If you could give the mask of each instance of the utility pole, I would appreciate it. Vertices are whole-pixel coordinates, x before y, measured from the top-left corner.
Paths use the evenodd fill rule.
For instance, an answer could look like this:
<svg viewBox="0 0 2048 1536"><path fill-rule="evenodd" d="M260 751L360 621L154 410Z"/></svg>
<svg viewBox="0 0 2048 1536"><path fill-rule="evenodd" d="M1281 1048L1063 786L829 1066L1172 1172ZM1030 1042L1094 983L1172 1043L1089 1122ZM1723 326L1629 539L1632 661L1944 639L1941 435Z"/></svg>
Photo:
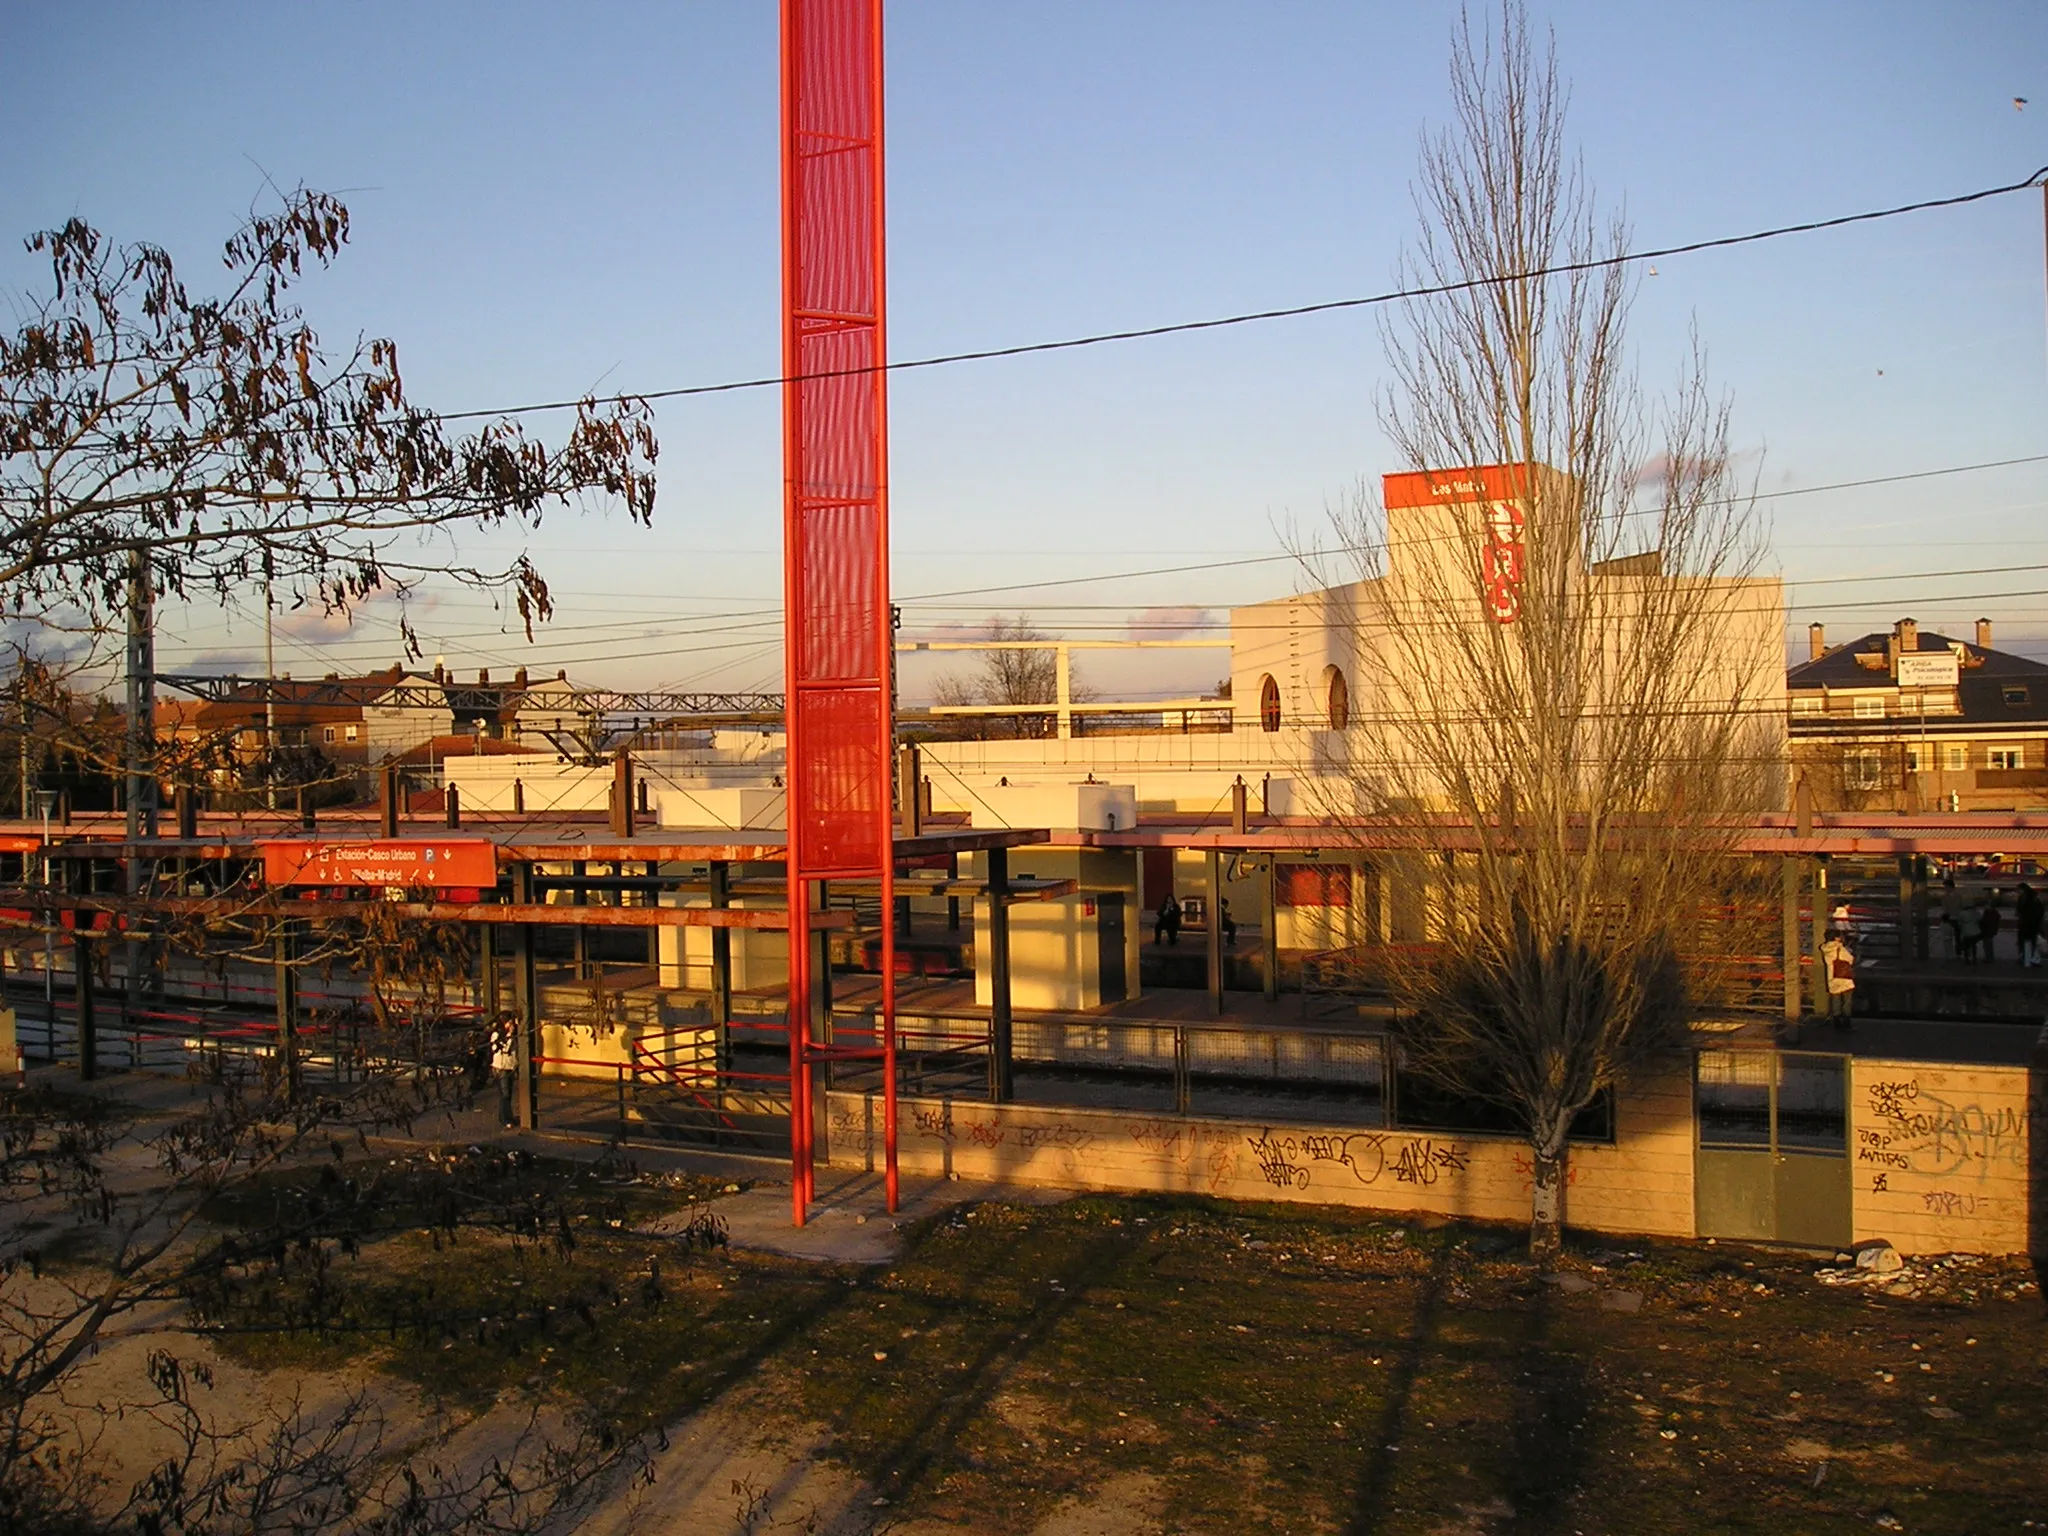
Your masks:
<svg viewBox="0 0 2048 1536"><path fill-rule="evenodd" d="M266 577L264 584L265 618L265 716L264 753L265 805L268 810L276 809L276 790L273 770L276 732L274 677L273 604L271 579Z"/></svg>
<svg viewBox="0 0 2048 1536"><path fill-rule="evenodd" d="M32 794L30 781L31 765L31 711L27 691L27 666L25 657L17 672L17 688L19 695L21 729L19 759L21 820L25 823L32 818L31 802Z"/></svg>
<svg viewBox="0 0 2048 1536"><path fill-rule="evenodd" d="M127 617L126 678L127 725L126 782L126 836L129 841L156 837L158 790L155 771L156 750L154 709L153 590L145 552L139 549L131 555Z"/></svg>
<svg viewBox="0 0 2048 1536"><path fill-rule="evenodd" d="M127 894L140 895L152 876L152 869L136 852L134 844L158 836L153 631L153 591L146 550L139 547L131 552L126 634L127 732L125 803L125 837L131 848L125 862ZM131 936L126 942L124 1008L132 1020L142 1004L141 941Z"/></svg>

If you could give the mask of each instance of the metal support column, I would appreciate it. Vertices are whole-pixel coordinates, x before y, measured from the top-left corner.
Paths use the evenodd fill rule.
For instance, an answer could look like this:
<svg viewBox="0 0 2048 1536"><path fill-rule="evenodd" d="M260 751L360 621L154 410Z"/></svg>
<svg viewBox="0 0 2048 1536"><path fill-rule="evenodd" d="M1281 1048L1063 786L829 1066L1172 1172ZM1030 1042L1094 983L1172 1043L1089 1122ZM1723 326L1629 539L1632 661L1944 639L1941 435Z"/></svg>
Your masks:
<svg viewBox="0 0 2048 1536"><path fill-rule="evenodd" d="M76 916L79 926L74 931L75 1002L78 1067L80 1080L91 1081L97 1077L97 1051L92 941L85 925L90 922L90 914L81 913Z"/></svg>
<svg viewBox="0 0 2048 1536"><path fill-rule="evenodd" d="M1797 1021L1802 1011L1801 999L1805 987L1799 916L1799 906L1805 859L1786 857L1783 870L1784 890L1783 932L1785 1009L1787 1019ZM1809 836L1813 826L1812 792L1802 776L1793 786L1791 805L1794 833L1801 838ZM1825 1014L1825 998L1823 994L1815 1012ZM1819 935L1816 930L1814 949L1817 970ZM1816 889L1816 912L1821 897Z"/></svg>
<svg viewBox="0 0 2048 1536"><path fill-rule="evenodd" d="M1008 849L992 848L986 853L990 940L989 969L991 981L990 1067L990 1098L996 1103L1010 1102L1014 1095L1013 1034L1009 926Z"/></svg>
<svg viewBox="0 0 2048 1536"><path fill-rule="evenodd" d="M1782 932L1781 943L1783 982L1783 1014L1788 1021L1797 1021L1802 1015L1802 976L1803 966L1799 917L1801 859L1789 856L1782 859Z"/></svg>
<svg viewBox="0 0 2048 1536"><path fill-rule="evenodd" d="M709 930L710 958L710 1017L714 1030L716 1061L720 1072L730 1071L732 1065L730 1032L732 1003L731 930L715 927ZM716 911L730 908L730 865L723 861L712 861L708 866L709 906Z"/></svg>
<svg viewBox="0 0 2048 1536"><path fill-rule="evenodd" d="M812 956L809 972L810 996L807 1036L811 1046L829 1051L834 1042L830 929L819 927L811 930ZM827 1096L834 1082L834 1064L829 1054L825 1055L822 1072L814 1062L806 1071L808 1114L807 1142L812 1162L830 1160ZM829 909L829 881L815 882L816 908L820 913Z"/></svg>
<svg viewBox="0 0 2048 1536"><path fill-rule="evenodd" d="M876 880L884 914L893 907L895 809L889 780L896 751L893 670L896 612L890 599L884 233L882 0L781 0L781 64L785 689L790 1003L792 1218L801 1227L814 1186L811 1130L810 971L818 969L809 931L812 882ZM884 925L879 1020L884 1058L894 1043L893 930ZM885 1138L893 1144L892 1106L885 1105Z"/></svg>
<svg viewBox="0 0 2048 1536"><path fill-rule="evenodd" d="M648 860L643 867L649 882L648 888L640 897L641 902L648 905L659 905L659 867L658 862ZM649 928L647 936L647 963L654 972L658 983L661 959L660 930ZM626 904L626 898L622 893L621 904Z"/></svg>
<svg viewBox="0 0 2048 1536"><path fill-rule="evenodd" d="M1224 1012L1223 962L1221 910L1221 893L1222 887L1220 854L1212 849L1205 854L1206 898L1206 947L1207 981L1212 1013L1220 1015Z"/></svg>
<svg viewBox="0 0 2048 1536"><path fill-rule="evenodd" d="M155 720L154 605L153 578L145 551L138 547L130 552L126 639L126 694L127 710L123 796L126 840L131 844L158 837L159 788ZM123 1022L130 1028L131 1066L138 1063L135 1029L144 999L144 943L132 928L122 947L125 974L121 1004ZM124 889L131 898L149 890L153 879L153 862L130 852L123 861Z"/></svg>
<svg viewBox="0 0 2048 1536"><path fill-rule="evenodd" d="M572 931L573 974L578 981L587 980L589 975L588 928L581 924L577 924ZM589 904L589 892L584 884L588 871L588 862L578 861L572 864L572 873L577 882L570 898L573 905L584 906Z"/></svg>
<svg viewBox="0 0 2048 1536"><path fill-rule="evenodd" d="M1927 854L1914 854L1906 861L1913 874L1913 902L1907 913L1907 919L1913 931L1913 946L1907 949L1907 935L1898 936L1898 959L1912 956L1917 961L1924 961L1931 952L1927 943Z"/></svg>
<svg viewBox="0 0 2048 1536"><path fill-rule="evenodd" d="M1277 856L1268 856L1264 862L1262 881L1262 946L1263 994L1268 1002L1277 1000L1279 993L1279 950L1277 928Z"/></svg>
<svg viewBox="0 0 2048 1536"><path fill-rule="evenodd" d="M498 959L496 925L492 923L478 924L479 978L479 1005L486 1030L495 1027L501 1008L500 994L501 986Z"/></svg>
<svg viewBox="0 0 2048 1536"><path fill-rule="evenodd" d="M1902 854L1896 857L1897 897L1895 920L1900 959L1911 957L1911 942L1910 935L1914 903L1914 857Z"/></svg>
<svg viewBox="0 0 2048 1536"><path fill-rule="evenodd" d="M514 990L516 1011L515 1042L517 1061L517 1120L521 1129L537 1129L539 1122L539 1078L540 1032L534 925L521 923L514 927ZM532 865L524 862L513 866L514 902L529 904L533 898Z"/></svg>

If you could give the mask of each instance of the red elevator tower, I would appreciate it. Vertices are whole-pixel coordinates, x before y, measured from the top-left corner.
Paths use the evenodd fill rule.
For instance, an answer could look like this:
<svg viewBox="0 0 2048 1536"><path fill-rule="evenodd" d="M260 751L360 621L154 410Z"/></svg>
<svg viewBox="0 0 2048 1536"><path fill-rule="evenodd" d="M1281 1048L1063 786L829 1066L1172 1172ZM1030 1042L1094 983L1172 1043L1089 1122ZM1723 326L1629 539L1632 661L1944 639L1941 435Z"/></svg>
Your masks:
<svg viewBox="0 0 2048 1536"><path fill-rule="evenodd" d="M888 551L882 62L882 0L781 0L785 616L791 1112L794 1220L801 1226L812 1198L818 1063L879 1057L883 1075L885 1164L889 1208L897 1204L896 1133L892 625ZM873 1030L834 1039L828 956L818 949L809 919L830 880L880 883L881 997Z"/></svg>

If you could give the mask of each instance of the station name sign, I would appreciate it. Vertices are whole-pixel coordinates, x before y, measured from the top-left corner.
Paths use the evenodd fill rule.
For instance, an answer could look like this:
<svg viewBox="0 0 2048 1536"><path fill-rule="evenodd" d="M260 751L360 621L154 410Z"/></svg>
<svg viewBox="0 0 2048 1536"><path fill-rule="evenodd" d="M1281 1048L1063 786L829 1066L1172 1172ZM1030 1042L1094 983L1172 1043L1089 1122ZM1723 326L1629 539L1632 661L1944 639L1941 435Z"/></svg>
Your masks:
<svg viewBox="0 0 2048 1536"><path fill-rule="evenodd" d="M408 838L392 840L334 841L275 841L262 844L265 880L268 886L358 886L414 888L495 886L498 881L495 843L485 839Z"/></svg>

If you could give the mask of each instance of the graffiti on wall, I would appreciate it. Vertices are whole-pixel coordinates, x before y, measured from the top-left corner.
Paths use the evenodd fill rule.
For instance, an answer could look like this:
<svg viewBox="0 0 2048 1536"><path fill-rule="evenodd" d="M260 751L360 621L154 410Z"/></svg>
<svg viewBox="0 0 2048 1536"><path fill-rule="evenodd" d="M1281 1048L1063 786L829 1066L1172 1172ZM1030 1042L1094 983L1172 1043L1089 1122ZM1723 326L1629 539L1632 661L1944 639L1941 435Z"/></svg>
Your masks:
<svg viewBox="0 0 2048 1536"><path fill-rule="evenodd" d="M1048 1124L1006 1123L991 1116L957 1115L951 1102L907 1104L903 1124L912 1134L958 1147L991 1150L1008 1145L1026 1152L1044 1149L1075 1151L1085 1149L1101 1139L1096 1131L1083 1125L1060 1122ZM871 1124L858 1110L836 1109L831 1120L832 1136L852 1144L864 1144L879 1135L879 1123Z"/></svg>
<svg viewBox="0 0 2048 1536"><path fill-rule="evenodd" d="M1278 1133L1263 1128L1258 1134L1244 1138L1265 1182L1275 1188L1307 1190L1321 1171L1347 1177L1357 1185L1372 1186L1389 1174L1396 1183L1431 1187L1445 1174L1469 1168L1470 1148L1426 1138L1403 1138L1391 1144L1382 1133Z"/></svg>
<svg viewBox="0 0 2048 1536"><path fill-rule="evenodd" d="M1892 1170L1939 1178L1963 1176L1985 1181L2003 1165L2023 1168L2028 1154L2030 1114L2022 1107L1954 1101L1924 1086L1918 1077L1873 1081L1866 1089L1866 1115L1857 1128L1856 1158L1878 1175ZM1887 1184L1873 1184L1874 1192L1887 1188Z"/></svg>
<svg viewBox="0 0 2048 1536"><path fill-rule="evenodd" d="M1213 1128L1208 1131L1206 1155L1201 1149L1205 1129L1197 1123L1163 1118L1126 1121L1125 1129L1137 1153L1159 1164L1191 1169L1199 1156L1209 1192L1222 1196L1236 1180L1238 1172L1234 1135L1217 1134Z"/></svg>
<svg viewBox="0 0 2048 1536"><path fill-rule="evenodd" d="M1534 1178L1534 1164L1533 1153L1518 1151L1514 1157L1514 1168L1524 1194L1533 1192ZM1579 1179L1580 1168L1576 1158L1567 1157L1565 1165L1564 1182L1567 1189L1575 1187Z"/></svg>

